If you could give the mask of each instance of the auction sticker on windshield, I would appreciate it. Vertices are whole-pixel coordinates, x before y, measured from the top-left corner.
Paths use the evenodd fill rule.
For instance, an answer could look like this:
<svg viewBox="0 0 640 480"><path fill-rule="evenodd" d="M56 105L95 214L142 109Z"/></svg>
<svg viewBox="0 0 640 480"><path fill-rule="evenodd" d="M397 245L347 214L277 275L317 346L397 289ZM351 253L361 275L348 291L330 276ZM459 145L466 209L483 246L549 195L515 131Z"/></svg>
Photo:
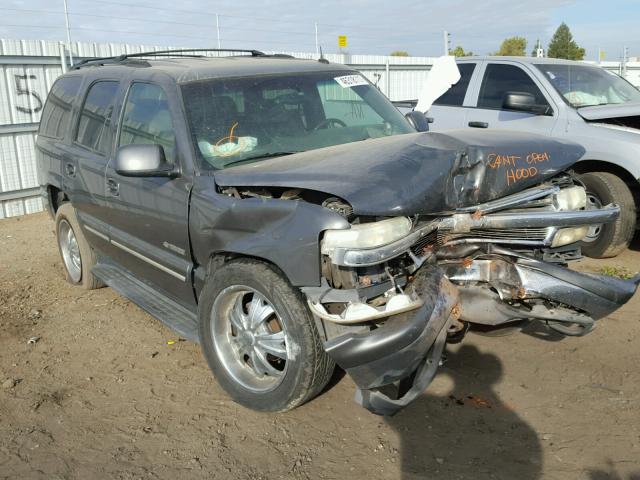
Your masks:
<svg viewBox="0 0 640 480"><path fill-rule="evenodd" d="M346 88L358 86L368 85L368 81L360 75L354 74L352 75L347 75L339 77L335 77L334 79L341 87Z"/></svg>

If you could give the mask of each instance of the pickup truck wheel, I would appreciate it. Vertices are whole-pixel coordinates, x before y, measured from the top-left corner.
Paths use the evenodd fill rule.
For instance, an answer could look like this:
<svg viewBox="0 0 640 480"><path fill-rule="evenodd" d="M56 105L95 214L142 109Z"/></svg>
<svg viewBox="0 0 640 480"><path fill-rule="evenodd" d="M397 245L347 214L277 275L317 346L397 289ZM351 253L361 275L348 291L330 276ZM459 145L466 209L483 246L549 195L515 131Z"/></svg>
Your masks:
<svg viewBox="0 0 640 480"><path fill-rule="evenodd" d="M589 172L579 176L587 190L587 208L597 208L610 203L617 203L621 208L621 214L615 222L609 224L592 226L581 243L582 252L586 255L593 258L607 258L616 256L626 249L631 241L635 232L636 216L636 208L633 196L629 188L621 178L608 172Z"/></svg>
<svg viewBox="0 0 640 480"><path fill-rule="evenodd" d="M77 220L74 207L69 203L63 203L58 209L55 216L56 234L58 245L64 268L66 280L75 285L81 285L88 290L99 288L103 286L101 282L91 272L91 268L96 264L96 256L93 250L85 238Z"/></svg>
<svg viewBox="0 0 640 480"><path fill-rule="evenodd" d="M230 262L218 268L206 282L201 294L199 307L200 339L204 355L219 384L236 402L250 409L262 411L285 411L295 408L317 395L327 384L334 370L334 363L325 352L313 318L300 293L275 269L264 263L248 259L243 259Z"/></svg>

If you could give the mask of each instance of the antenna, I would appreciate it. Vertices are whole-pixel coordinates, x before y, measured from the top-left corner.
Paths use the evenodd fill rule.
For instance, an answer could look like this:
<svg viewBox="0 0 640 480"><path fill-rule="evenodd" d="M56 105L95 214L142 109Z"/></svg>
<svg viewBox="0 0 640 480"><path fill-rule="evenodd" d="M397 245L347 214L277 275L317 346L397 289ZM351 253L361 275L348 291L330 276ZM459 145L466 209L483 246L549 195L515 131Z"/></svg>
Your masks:
<svg viewBox="0 0 640 480"><path fill-rule="evenodd" d="M318 61L321 63L323 63L328 64L329 62L328 60L324 58L323 53L322 47L320 44L319 47L320 57Z"/></svg>

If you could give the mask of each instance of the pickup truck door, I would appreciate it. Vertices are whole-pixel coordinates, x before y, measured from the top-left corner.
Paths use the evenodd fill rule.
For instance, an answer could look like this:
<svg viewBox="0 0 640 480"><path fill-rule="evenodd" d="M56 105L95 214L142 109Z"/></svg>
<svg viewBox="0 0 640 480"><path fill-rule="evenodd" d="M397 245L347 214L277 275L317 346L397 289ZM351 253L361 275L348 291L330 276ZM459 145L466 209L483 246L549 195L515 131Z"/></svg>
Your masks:
<svg viewBox="0 0 640 480"><path fill-rule="evenodd" d="M466 126L474 128L489 128L517 130L547 135L551 135L558 118L558 109L543 85L522 66L506 62L491 61L484 64L480 88L476 90L472 105L465 119ZM544 115L525 112L507 110L503 108L503 97L508 92L527 92L535 96L537 105L549 106L549 113Z"/></svg>
<svg viewBox="0 0 640 480"><path fill-rule="evenodd" d="M468 87L479 82L479 77L476 81L472 80L478 76L479 62L466 62L457 64L461 77L459 81L440 97L436 99L426 115L430 122L429 131L438 131L452 129L464 128L466 125L465 121L468 109L467 106L471 104L472 98L472 89Z"/></svg>
<svg viewBox="0 0 640 480"><path fill-rule="evenodd" d="M176 178L156 177L132 177L119 175L115 170L113 159L107 167L105 180L107 202L111 212L110 221L110 234L114 260L138 278L187 307L194 307L195 300L191 277L192 265L188 227L189 201L191 186L191 177L184 166L184 157L188 155L184 146L178 143L175 127L181 125L181 113L176 94L168 95L164 87L155 83L133 82L129 87L119 124L116 148L132 144L158 144L162 146L167 160L180 167L182 174Z"/></svg>

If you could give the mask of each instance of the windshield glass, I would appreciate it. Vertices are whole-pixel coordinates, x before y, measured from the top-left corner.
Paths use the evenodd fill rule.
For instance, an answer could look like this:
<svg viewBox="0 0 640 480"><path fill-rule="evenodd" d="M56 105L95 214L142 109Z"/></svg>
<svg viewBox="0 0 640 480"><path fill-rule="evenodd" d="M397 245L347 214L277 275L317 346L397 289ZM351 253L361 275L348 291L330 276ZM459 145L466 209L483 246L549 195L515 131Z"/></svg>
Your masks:
<svg viewBox="0 0 640 480"><path fill-rule="evenodd" d="M580 107L610 104L618 104L630 102L640 102L640 91L628 82L614 73L601 68L585 65L553 64L537 64L536 66L548 79L554 87L566 100L573 107Z"/></svg>
<svg viewBox="0 0 640 480"><path fill-rule="evenodd" d="M412 128L402 115L379 90L358 73L341 71L304 74L218 79L192 82L182 86L182 92L193 139L200 153L203 168L218 169L245 162L373 138L413 132Z"/></svg>

